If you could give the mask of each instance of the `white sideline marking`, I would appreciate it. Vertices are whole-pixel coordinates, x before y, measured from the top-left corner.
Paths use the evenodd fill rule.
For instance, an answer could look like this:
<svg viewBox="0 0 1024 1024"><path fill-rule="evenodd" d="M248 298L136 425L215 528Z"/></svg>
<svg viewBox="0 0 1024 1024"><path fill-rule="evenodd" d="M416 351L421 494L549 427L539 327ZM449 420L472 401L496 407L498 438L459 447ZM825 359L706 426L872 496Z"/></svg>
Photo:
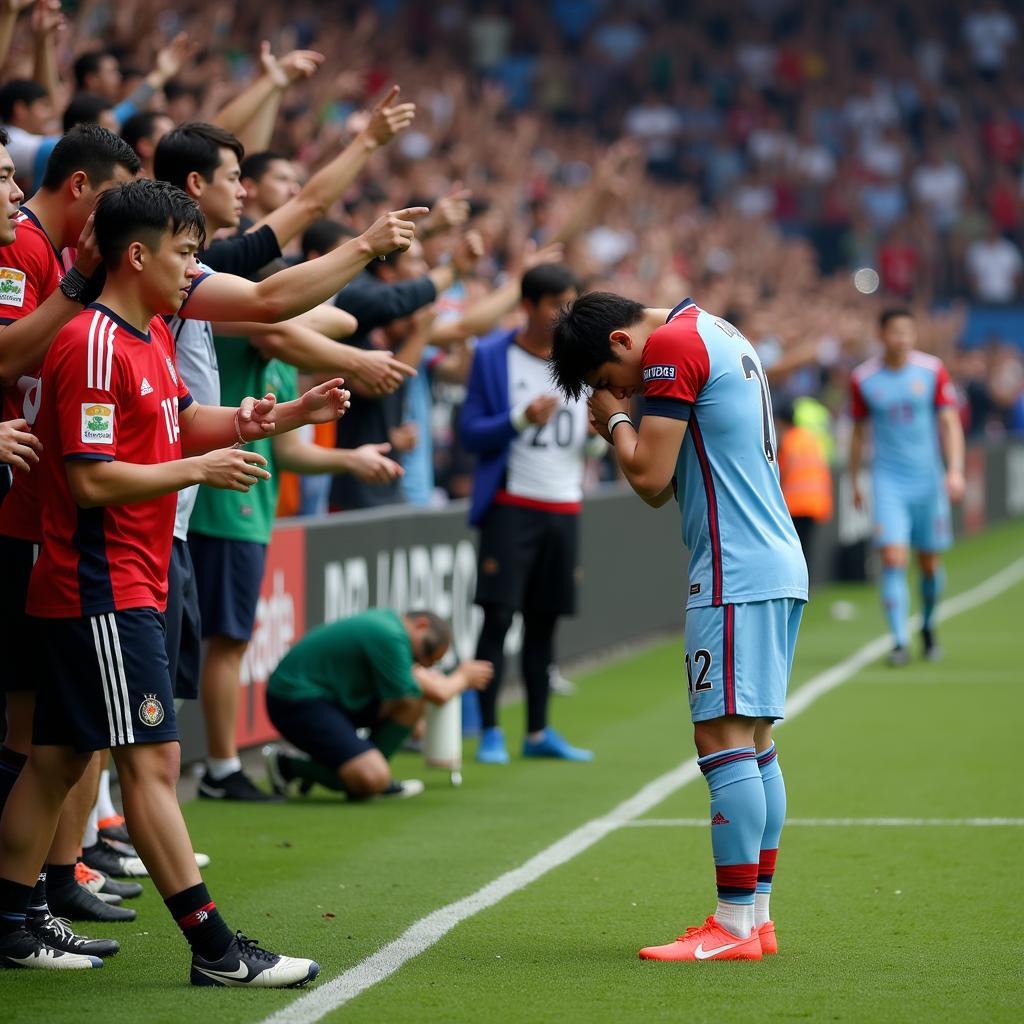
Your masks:
<svg viewBox="0 0 1024 1024"><path fill-rule="evenodd" d="M592 819L521 864L468 896L437 909L409 926L400 936L338 976L297 999L294 1003L265 1018L262 1024L313 1024L396 972L410 960L426 951L462 922L520 890L585 851L612 832L635 821L700 774L696 759L690 759L642 787L638 792L601 817ZM815 701L885 654L891 645L887 635L870 641L841 662L812 678L794 693L787 707L787 721L803 712ZM943 602L936 611L939 622L989 601L1024 579L1023 557L980 584ZM910 628L918 628L920 617L915 617Z"/></svg>
<svg viewBox="0 0 1024 1024"><path fill-rule="evenodd" d="M1024 827L1024 818L928 818L890 817L886 818L786 818L785 827L991 827ZM643 818L626 823L623 827L637 828L644 827L707 827L709 822L706 818Z"/></svg>

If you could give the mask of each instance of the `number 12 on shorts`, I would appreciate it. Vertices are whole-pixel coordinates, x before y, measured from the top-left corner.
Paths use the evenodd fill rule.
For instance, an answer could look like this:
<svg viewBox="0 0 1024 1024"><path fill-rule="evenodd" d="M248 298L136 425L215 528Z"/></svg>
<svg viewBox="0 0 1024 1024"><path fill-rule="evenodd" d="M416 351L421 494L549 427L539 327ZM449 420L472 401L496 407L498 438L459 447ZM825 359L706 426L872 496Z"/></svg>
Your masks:
<svg viewBox="0 0 1024 1024"><path fill-rule="evenodd" d="M704 692L713 689L713 681L707 678L712 664L712 655L707 649L699 649L693 653L691 661L691 654L687 652L685 658L689 693ZM693 673L695 668L697 673L695 679Z"/></svg>

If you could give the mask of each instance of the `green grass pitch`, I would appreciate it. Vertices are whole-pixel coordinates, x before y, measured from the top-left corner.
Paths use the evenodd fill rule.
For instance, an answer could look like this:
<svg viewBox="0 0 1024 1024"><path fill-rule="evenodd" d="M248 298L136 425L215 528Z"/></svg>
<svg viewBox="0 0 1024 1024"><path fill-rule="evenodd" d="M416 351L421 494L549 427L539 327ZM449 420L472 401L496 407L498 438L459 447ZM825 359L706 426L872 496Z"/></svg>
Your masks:
<svg viewBox="0 0 1024 1024"><path fill-rule="evenodd" d="M924 1021L1008 1021L1021 1019L1024 897L1020 827L804 825L784 831L772 907L780 935L780 956L757 963L670 965L639 962L635 951L700 922L714 905L708 830L674 825L622 828L502 902L459 925L429 950L325 1019L350 1022L571 1022ZM418 918L468 894L636 792L643 784L692 756L679 640L580 676L578 697L554 700L553 719L573 741L597 750L592 766L514 761L508 768L484 768L468 760L461 790L410 754L397 757L398 775L425 777L429 790L415 801L350 806L324 794L280 808L193 803L186 810L196 847L213 857L205 879L229 923L279 950L317 957L330 980L393 939ZM941 630L946 659L897 671L873 664L780 729L777 738L793 818L1024 818L1020 734L1024 713L1021 624L1024 583L946 623ZM111 1024L214 1020L218 1024L255 1024L298 999L299 993L189 989L186 948L149 883L134 925L88 929L122 939L123 951L102 970L61 975L24 971L0 972L3 1020L77 1024L87 1016ZM884 631L875 590L866 586L834 586L816 592L805 617L793 680L794 689ZM1024 553L1024 522L961 543L949 556L949 594L966 591ZM705 817L706 787L697 779L649 813L655 820ZM503 712L511 744L519 744L523 710L515 704ZM857 613L848 621L833 620L830 608L842 599Z"/></svg>

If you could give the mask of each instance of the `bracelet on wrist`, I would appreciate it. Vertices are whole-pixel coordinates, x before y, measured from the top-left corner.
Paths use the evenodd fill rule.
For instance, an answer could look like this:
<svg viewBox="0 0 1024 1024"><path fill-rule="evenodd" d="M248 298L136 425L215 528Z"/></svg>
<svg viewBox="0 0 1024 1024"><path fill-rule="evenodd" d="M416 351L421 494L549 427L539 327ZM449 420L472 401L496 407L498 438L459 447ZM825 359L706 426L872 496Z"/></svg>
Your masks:
<svg viewBox="0 0 1024 1024"><path fill-rule="evenodd" d="M60 279L59 286L62 293L72 301L87 304L84 297L89 285L89 280L77 267L71 266Z"/></svg>
<svg viewBox="0 0 1024 1024"><path fill-rule="evenodd" d="M614 429L618 426L624 423L629 423L632 427L632 422L630 416L624 412L617 412L612 415L607 422L607 428L609 437L613 436Z"/></svg>
<svg viewBox="0 0 1024 1024"><path fill-rule="evenodd" d="M247 442L242 434L240 424L240 409L236 409L233 422L237 440L234 446L239 447L244 446Z"/></svg>

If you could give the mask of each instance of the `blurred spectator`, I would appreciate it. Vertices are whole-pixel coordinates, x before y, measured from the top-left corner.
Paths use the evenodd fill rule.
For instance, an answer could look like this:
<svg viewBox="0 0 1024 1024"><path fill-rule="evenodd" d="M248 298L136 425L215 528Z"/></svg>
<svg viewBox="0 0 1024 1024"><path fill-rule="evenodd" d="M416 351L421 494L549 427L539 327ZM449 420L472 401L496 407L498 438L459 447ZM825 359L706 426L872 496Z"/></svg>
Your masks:
<svg viewBox="0 0 1024 1024"><path fill-rule="evenodd" d="M1024 266L1019 246L1001 235L996 224L992 222L986 237L975 241L968 247L966 259L972 294L981 302L996 304L1007 304L1019 297L1022 270Z"/></svg>

